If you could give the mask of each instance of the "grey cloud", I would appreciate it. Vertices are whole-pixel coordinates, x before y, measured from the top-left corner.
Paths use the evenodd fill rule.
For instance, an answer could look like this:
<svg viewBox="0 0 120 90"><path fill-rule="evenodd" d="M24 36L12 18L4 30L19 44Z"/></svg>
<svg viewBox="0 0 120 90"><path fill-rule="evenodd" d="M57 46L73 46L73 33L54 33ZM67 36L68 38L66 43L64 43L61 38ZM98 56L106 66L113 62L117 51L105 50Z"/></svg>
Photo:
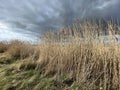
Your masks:
<svg viewBox="0 0 120 90"><path fill-rule="evenodd" d="M43 32L50 29L57 29L57 30L64 26L73 22L77 19L89 18L98 17L103 17L103 18L111 16L111 17L118 18L119 20L120 16L119 10L120 8L120 1L118 0L0 0L0 21L2 21L8 24L15 32L31 34L36 36L42 34L42 32Z"/></svg>

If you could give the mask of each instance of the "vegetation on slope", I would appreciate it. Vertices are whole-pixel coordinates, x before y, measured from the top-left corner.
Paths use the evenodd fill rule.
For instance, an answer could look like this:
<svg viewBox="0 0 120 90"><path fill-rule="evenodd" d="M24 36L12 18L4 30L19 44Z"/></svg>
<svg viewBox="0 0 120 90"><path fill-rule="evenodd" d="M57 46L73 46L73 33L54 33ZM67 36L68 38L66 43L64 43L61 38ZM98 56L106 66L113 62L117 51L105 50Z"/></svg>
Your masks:
<svg viewBox="0 0 120 90"><path fill-rule="evenodd" d="M103 39L103 42L98 40L97 36L102 35L104 35L104 32L100 30L102 30L102 26L101 24L99 25L87 22L88 23L79 24L75 25L74 24L72 28L66 28L62 33L52 32L47 33L44 37L40 44L36 45L32 45L29 43L17 41L12 41L8 43L4 42L0 42L0 90L101 90L119 90L120 88L120 46L116 43L116 39L114 36L115 32L116 34L115 28L113 24L108 24L108 26L106 30L109 30L108 33L110 35L109 39L114 38L114 44L112 41L111 43L106 45ZM79 39L83 37L82 41ZM119 28L118 26L115 27Z"/></svg>

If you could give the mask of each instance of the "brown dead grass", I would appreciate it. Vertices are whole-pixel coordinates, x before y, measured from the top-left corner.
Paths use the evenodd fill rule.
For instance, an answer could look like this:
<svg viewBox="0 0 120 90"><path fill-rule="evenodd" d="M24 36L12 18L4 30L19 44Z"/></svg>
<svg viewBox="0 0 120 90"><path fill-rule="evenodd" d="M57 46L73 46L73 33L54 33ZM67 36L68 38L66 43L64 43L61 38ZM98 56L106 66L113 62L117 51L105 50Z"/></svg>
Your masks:
<svg viewBox="0 0 120 90"><path fill-rule="evenodd" d="M54 79L63 83L68 87L72 89L73 86L74 88L74 84L77 83L78 90L82 88L84 90L86 87L91 90L95 89L98 90L100 89L105 90L119 90L120 88L120 46L115 43L112 43L107 45L103 42L98 42L97 38L98 34L103 35L105 34L102 30L103 28L101 24L100 25L94 24L90 22L85 23L81 24L74 25L70 28L67 28L68 32L68 34L64 34L62 35L58 33L54 32L47 33L45 37L42 40L42 41L39 46L34 46L27 43L17 42L19 41L14 41L9 44L9 48L5 51L11 55L11 57L16 57L20 59L22 63L21 64L19 68L21 70L28 70L32 69L37 70L46 77L53 77ZM118 32L112 27L115 27L111 24L108 24L108 29L110 28L112 30L108 30L108 33L114 37L115 32ZM84 38L83 41L79 40L80 38ZM65 78L61 80L62 75Z"/></svg>
<svg viewBox="0 0 120 90"><path fill-rule="evenodd" d="M39 56L37 53L38 53L37 47L35 47L29 43L25 42L20 42L22 41L14 40L16 41L11 41L8 45L9 47L7 51L5 52L8 53L10 56L11 54L11 57L23 59L26 58L33 56L35 53L38 55L35 55L35 57Z"/></svg>
<svg viewBox="0 0 120 90"><path fill-rule="evenodd" d="M38 63L37 68L45 67L44 68L46 77L47 76L57 76L58 81L61 75L66 74L68 79L78 83L81 87L87 86L92 89L98 89L102 88L104 90L112 89L116 90L120 90L120 46L115 42L117 41L115 36L114 35L119 33L119 26L117 26L109 22L106 28L107 35L109 36L108 40L113 41L107 44L104 41L104 39L100 41L98 40L98 36L104 36L105 34L104 28L102 24L101 23L97 24L90 22L86 22L86 21L81 24L75 24L71 27L66 28L63 30L67 33L61 32L64 34L53 32L47 33L43 39L43 44L39 47L41 52L39 57L40 57L37 62ZM81 37L84 40L80 40Z"/></svg>
<svg viewBox="0 0 120 90"><path fill-rule="evenodd" d="M0 42L0 53L4 53L6 50L7 52L8 46L7 42Z"/></svg>

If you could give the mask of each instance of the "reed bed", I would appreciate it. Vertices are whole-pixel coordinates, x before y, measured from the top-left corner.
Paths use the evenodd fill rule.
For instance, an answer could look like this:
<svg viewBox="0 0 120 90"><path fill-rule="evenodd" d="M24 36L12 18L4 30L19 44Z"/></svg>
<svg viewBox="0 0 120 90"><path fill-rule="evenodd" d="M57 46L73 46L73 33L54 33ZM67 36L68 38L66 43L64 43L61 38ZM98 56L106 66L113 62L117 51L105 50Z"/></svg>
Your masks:
<svg viewBox="0 0 120 90"><path fill-rule="evenodd" d="M27 70L34 70L38 72L46 78L52 78L52 80L57 81L57 82L49 86L51 87L52 86L57 87L56 90L109 90L120 90L120 46L118 42L118 37L116 37L116 33L119 37L119 29L120 29L118 25L115 25L110 22L105 26L100 22L96 24L97 23L85 21L81 23L76 23L63 29L62 31L58 32L53 31L49 32L46 32L42 38L41 42L37 45L35 46L29 44L23 43L18 43L18 42L8 46L10 47L3 52L10 54L13 57L20 57L20 63L18 69L26 71ZM104 36L108 36L107 39L108 40L106 43ZM37 87L34 85L30 87L34 89ZM40 89L38 85L36 90ZM14 87L19 87L19 84ZM40 83L37 81L36 85Z"/></svg>

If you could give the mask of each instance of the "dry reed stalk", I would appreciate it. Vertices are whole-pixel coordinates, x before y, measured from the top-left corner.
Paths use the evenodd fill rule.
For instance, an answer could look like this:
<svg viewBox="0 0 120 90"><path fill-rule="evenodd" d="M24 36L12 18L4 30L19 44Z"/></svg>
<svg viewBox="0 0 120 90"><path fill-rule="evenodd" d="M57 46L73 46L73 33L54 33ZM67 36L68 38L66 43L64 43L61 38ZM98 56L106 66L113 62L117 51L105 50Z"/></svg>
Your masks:
<svg viewBox="0 0 120 90"><path fill-rule="evenodd" d="M51 38L46 38L49 39L45 41L45 42L43 47L39 50L41 50L40 60L39 58L39 63L40 65L44 63L45 67L45 75L53 74L54 75L58 75L58 77L63 74L66 73L67 73L68 77L72 77L80 85L87 85L90 87L98 88L98 87L103 89L106 90L115 89L119 89L120 85L119 86L120 78L120 74L119 67L120 69L119 62L120 59L119 54L120 54L118 50L120 49L116 43L115 32L115 26L112 25L114 24L109 23L106 29L109 41L111 41L108 45L105 43L104 38L99 41L98 37L100 36L104 36L105 34L103 30L104 27L103 26L101 23L97 24L89 22L85 22L78 24L73 24L73 26L71 27L65 28L64 31L63 35L59 36L51 34L47 35L50 36L52 35L60 38L55 38L54 37L53 41L53 43ZM48 42L46 42L46 41L50 41L50 43ZM54 39L58 39L56 40L54 40Z"/></svg>

